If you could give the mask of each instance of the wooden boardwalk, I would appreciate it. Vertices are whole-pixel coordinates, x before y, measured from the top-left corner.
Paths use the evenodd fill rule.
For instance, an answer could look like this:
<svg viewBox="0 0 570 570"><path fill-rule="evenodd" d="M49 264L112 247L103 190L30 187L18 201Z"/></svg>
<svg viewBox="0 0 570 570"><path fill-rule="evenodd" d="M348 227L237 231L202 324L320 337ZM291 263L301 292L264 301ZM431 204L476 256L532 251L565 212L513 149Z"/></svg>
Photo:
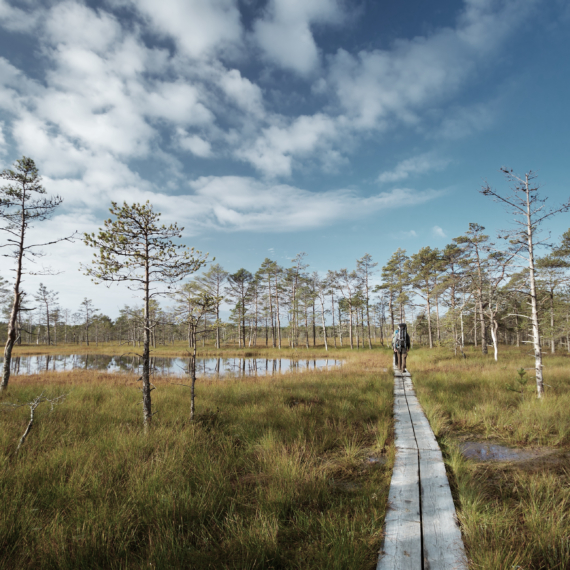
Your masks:
<svg viewBox="0 0 570 570"><path fill-rule="evenodd" d="M389 503L385 523L385 537L383 549L380 554L377 570L467 570L468 566L460 530L440 448L427 419L417 400L409 373L396 372L394 391L395 440L396 456L388 499Z"/></svg>

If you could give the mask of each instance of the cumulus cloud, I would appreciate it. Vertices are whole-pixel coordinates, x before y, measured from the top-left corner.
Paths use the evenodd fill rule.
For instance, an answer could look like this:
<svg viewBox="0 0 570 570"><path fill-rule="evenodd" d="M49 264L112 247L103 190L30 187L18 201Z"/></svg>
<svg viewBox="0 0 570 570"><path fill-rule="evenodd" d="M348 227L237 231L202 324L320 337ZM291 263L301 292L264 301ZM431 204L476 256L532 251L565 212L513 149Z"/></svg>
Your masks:
<svg viewBox="0 0 570 570"><path fill-rule="evenodd" d="M486 0L468 0L455 28L442 28L429 35L416 37L410 40L398 40L387 50L364 50L354 55L341 48L330 60L330 73L327 81L334 89L341 108L361 129L386 128L392 121L412 125L420 121L419 111L455 93L471 75L479 62L494 52L516 28L518 22L526 16L537 0L515 0L503 2L501 8L497 10L497 3Z"/></svg>
<svg viewBox="0 0 570 570"><path fill-rule="evenodd" d="M248 58L259 54L247 51L237 0L166 0L159 5L151 0L109 0L104 11L73 0L63 0L41 9L37 33L45 71L44 80L32 80L6 60L0 60L0 108L14 114L14 121L25 130L17 141L39 147L60 165L66 163L80 172L80 162L96 155L110 156L128 166L130 160L153 156L164 159L174 149L205 159L215 154L247 162L266 177L290 177L296 169L310 165L330 172L342 164L355 145L371 131L385 131L397 125L420 125L425 111L445 100L467 81L479 63L507 37L535 0L467 1L455 28L442 28L427 35L395 42L388 50L339 51L328 58L313 86L316 94L326 102L310 114L284 114L266 104L261 82L224 63L230 47ZM314 26L339 24L345 16L340 0L270 0L262 14L253 23L252 36L267 62L298 73L307 80L319 65L320 56L313 32ZM455 138L490 121L482 106L445 115L439 137ZM126 24L111 12L118 5L138 13L145 33L170 37L178 47L174 52L150 46L137 27ZM427 167L412 160L380 175L380 181L401 181ZM6 23L20 9L0 0ZM56 158L57 150L70 156ZM39 142L34 143L34 128Z"/></svg>
<svg viewBox="0 0 570 570"><path fill-rule="evenodd" d="M183 52L193 58L210 57L221 51L237 46L241 43L242 31L239 12L236 0L162 0L158 3L154 0L129 0L128 3L142 15L154 31L172 38Z"/></svg>
<svg viewBox="0 0 570 570"><path fill-rule="evenodd" d="M5 136L4 132L5 130L5 126L4 122L0 121L0 155L4 155L6 153L7 149L7 145Z"/></svg>
<svg viewBox="0 0 570 570"><path fill-rule="evenodd" d="M204 158L212 157L212 148L210 143L197 135L187 135L181 128L178 132L179 137L178 142L181 148L190 152L196 156Z"/></svg>
<svg viewBox="0 0 570 570"><path fill-rule="evenodd" d="M431 171L438 171L442 170L449 164L449 160L435 157L432 153L425 153L399 162L393 170L383 172L378 176L377 181L381 183L386 183L400 181L406 179L411 175L425 173Z"/></svg>
<svg viewBox="0 0 570 570"><path fill-rule="evenodd" d="M53 45L62 44L97 52L103 53L113 45L122 34L121 26L114 16L104 11L94 11L81 4L70 0L55 5L48 13L44 25L44 30L47 40Z"/></svg>
<svg viewBox="0 0 570 570"><path fill-rule="evenodd" d="M218 83L220 87L228 98L231 101L241 109L255 116L263 115L264 111L263 95L260 87L241 75L240 71L236 69L232 69L225 72L220 73Z"/></svg>
<svg viewBox="0 0 570 570"><path fill-rule="evenodd" d="M341 22L344 14L340 3L336 0L314 0L310 2L303 0L270 0L267 7L265 17L255 22L253 36L268 60L285 69L304 75L311 73L319 65L319 50L312 33L311 26L315 24L331 24Z"/></svg>
<svg viewBox="0 0 570 570"><path fill-rule="evenodd" d="M447 236L444 231L441 227L436 225L432 228L432 232L434 236L439 237L445 238Z"/></svg>
<svg viewBox="0 0 570 570"><path fill-rule="evenodd" d="M324 114L319 113L311 116L301 116L286 124L277 124L265 127L253 141L243 148L236 151L236 156L251 163L259 171L270 176L290 176L293 169L294 160L311 156L320 150L324 150L334 142L337 132L337 124L335 120Z"/></svg>
<svg viewBox="0 0 570 570"><path fill-rule="evenodd" d="M13 6L6 0L0 0L0 26L12 32L28 32L32 31L43 17L44 11L40 6L29 6L28 10Z"/></svg>
<svg viewBox="0 0 570 570"><path fill-rule="evenodd" d="M251 43L241 41L244 35L237 0L165 0L159 4L150 0L110 0L99 10L73 0L53 1L45 8L34 7L33 14L40 14L34 33L42 60L43 77L32 79L7 60L0 58L0 108L10 115L6 123L21 151L34 156L47 176L71 185L74 177L96 192L94 180L106 185L104 190L138 187L146 191L153 186L134 172L131 163L152 157L174 167L165 187L174 189L180 180L179 163L168 154L190 154L202 159L222 157L248 163L266 179L290 177L296 169L310 167L330 171L344 163L350 150L372 131L383 132L397 125L419 125L423 112L446 99L468 80L478 64L504 41L536 0L468 1L454 28L442 28L422 37L397 41L387 50L338 51L321 66L315 90L322 99L314 112L288 113L266 101L261 78L230 67L227 56L230 47L253 59L259 52L250 52ZM268 63L297 72L310 88L320 57L312 28L319 25L337 25L345 16L340 0L271 0L252 26L252 38ZM429 154L401 161L392 171L379 174L379 182L399 182L417 174L445 167L444 161ZM450 139L482 123L483 109L450 113L441 124L440 135ZM0 14L6 27L29 12L0 0ZM113 7L127 7L140 17L136 26L113 13ZM172 53L164 47L154 47L147 37L170 37L177 47Z"/></svg>

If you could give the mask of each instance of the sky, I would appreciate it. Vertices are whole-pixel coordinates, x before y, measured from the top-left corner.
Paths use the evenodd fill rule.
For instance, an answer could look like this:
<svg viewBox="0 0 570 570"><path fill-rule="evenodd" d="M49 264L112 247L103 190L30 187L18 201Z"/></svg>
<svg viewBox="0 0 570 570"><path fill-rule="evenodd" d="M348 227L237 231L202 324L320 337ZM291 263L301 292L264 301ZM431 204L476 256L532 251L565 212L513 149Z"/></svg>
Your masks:
<svg viewBox="0 0 570 570"><path fill-rule="evenodd" d="M427 245L441 248L466 231L471 221L485 226L491 235L512 223L508 213L479 192L484 182L504 192L509 188L499 170L503 165L521 173L536 171L545 196L553 206L570 198L569 128L570 120L570 4L564 0L399 0L85 0L0 0L0 170L24 155L35 159L47 191L64 199L55 217L31 230L30 239L49 240L75 232L95 232L109 215L110 202L151 202L164 221L184 226L184 243L208 254L231 273L242 267L254 273L266 256L287 267L298 252L306 252L311 272L354 267L356 259L369 252L381 268L398 247L412 254ZM80 240L48 247L41 262L57 275L26 276L23 288L33 294L40 281L58 293L61 306L76 311L85 296L112 318L123 305L137 302L125 287L96 286L77 268L93 254ZM561 214L547 228L555 242L570 226L570 214ZM1 275L9 277L10 262L1 260Z"/></svg>

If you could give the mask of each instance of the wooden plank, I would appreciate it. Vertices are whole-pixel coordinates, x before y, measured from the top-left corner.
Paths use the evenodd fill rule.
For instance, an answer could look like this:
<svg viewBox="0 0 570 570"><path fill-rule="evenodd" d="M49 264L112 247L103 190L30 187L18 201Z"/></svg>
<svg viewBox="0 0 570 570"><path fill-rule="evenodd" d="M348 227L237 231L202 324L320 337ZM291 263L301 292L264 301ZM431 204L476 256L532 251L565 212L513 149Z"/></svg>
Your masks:
<svg viewBox="0 0 570 570"><path fill-rule="evenodd" d="M441 451L432 451L420 450L420 473L422 526L424 546L424 567L433 570L467 570L468 566L463 544L460 528L457 521L455 509L442 457Z"/></svg>
<svg viewBox="0 0 570 570"><path fill-rule="evenodd" d="M418 449L422 449L434 451L439 451L439 446L428 421L415 396L409 396L408 400L411 420L414 430L418 447Z"/></svg>
<svg viewBox="0 0 570 570"><path fill-rule="evenodd" d="M395 437L395 445L396 449L417 449L417 445L414 430L409 411L408 403L405 395L396 394L394 398L394 415Z"/></svg>
<svg viewBox="0 0 570 570"><path fill-rule="evenodd" d="M385 520L385 534L383 548L380 554L378 563L377 570L421 570L422 564L419 483L419 471L418 454L416 450L398 449L396 456L388 498L388 508Z"/></svg>
<svg viewBox="0 0 570 570"><path fill-rule="evenodd" d="M384 546L379 558L377 570L421 570L467 570L467 563L460 531L440 449L429 423L417 399L409 373L402 374L394 370L394 410L396 457L389 493L389 505L386 517Z"/></svg>
<svg viewBox="0 0 570 570"><path fill-rule="evenodd" d="M411 379L404 378L403 382L410 415L416 438L418 449L424 449L433 451L437 451L440 449L429 423L421 407L413 389L413 385Z"/></svg>

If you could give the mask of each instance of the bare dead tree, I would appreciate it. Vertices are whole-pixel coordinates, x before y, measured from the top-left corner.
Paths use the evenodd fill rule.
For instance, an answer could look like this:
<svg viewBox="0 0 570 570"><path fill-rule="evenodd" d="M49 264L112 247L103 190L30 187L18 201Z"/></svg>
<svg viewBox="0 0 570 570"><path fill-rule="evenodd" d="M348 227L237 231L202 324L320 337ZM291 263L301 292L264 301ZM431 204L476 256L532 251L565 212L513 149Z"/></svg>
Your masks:
<svg viewBox="0 0 570 570"><path fill-rule="evenodd" d="M190 420L194 421L195 415L195 396L196 374L197 342L197 335L201 333L205 333L209 330L205 325L203 330L198 330L201 320L205 319L206 315L216 309L217 298L202 291L195 292L192 287L182 286L177 292L176 296L178 304L178 321L187 325L189 332L189 338L192 351L188 370L191 380L190 387L186 384L177 384L191 388Z"/></svg>
<svg viewBox="0 0 570 570"><path fill-rule="evenodd" d="M18 443L15 453L17 455L25 442L34 424L35 418L35 412L39 405L45 402L51 403L51 411L53 411L55 405L62 403L67 395L68 394L63 394L55 398L44 397L43 392L38 396L30 401L22 403L19 402L15 403L3 403L2 405L9 407L13 409L28 406L30 410L30 419L25 430Z"/></svg>
<svg viewBox="0 0 570 570"><path fill-rule="evenodd" d="M325 349L328 353L328 345L326 329L326 319L325 298L328 293L329 289L329 284L326 278L321 280L319 277L317 272L313 272L311 278L313 285L315 291L320 303L321 311L321 320ZM333 315L334 318L334 312Z"/></svg>
<svg viewBox="0 0 570 570"><path fill-rule="evenodd" d="M547 245L547 239L537 239L541 224L546 220L561 212L567 212L570 208L570 200L553 208L547 208L545 203L547 199L539 194L540 186L534 185L533 181L537 177L535 173L530 171L521 176L515 174L512 169L501 168L511 187L511 192L504 195L492 189L488 184L484 185L481 191L483 195L492 197L495 201L501 203L514 217L515 228L501 231L500 237L508 241L514 246L520 246L520 251L515 255L523 260L529 271L529 277L532 336L534 350L537 397L542 398L544 391L542 356L540 342L535 260L535 249L542 245Z"/></svg>

